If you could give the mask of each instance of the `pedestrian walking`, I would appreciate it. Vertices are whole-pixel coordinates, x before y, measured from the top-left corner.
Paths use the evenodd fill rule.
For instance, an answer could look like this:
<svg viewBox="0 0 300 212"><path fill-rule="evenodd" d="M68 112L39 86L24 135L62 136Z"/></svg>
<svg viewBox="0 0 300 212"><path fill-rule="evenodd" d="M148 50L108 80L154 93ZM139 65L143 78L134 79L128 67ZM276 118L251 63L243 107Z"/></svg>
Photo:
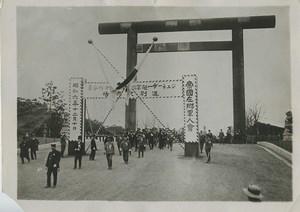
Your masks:
<svg viewBox="0 0 300 212"><path fill-rule="evenodd" d="M34 133L32 135L31 141L32 139L32 144L34 147L34 151L33 152L35 159L37 159L36 152L37 150L38 152L39 147L38 149L39 142Z"/></svg>
<svg viewBox="0 0 300 212"><path fill-rule="evenodd" d="M61 157L64 158L64 154L66 145L66 137L64 132L61 137L61 142L60 140L61 146Z"/></svg>
<svg viewBox="0 0 300 212"><path fill-rule="evenodd" d="M203 153L203 149L205 141L205 135L204 135L202 130L201 130L199 135L200 145L200 153Z"/></svg>
<svg viewBox="0 0 300 212"><path fill-rule="evenodd" d="M228 143L232 143L232 136L231 131L231 127L228 127L226 134L226 142Z"/></svg>
<svg viewBox="0 0 300 212"><path fill-rule="evenodd" d="M142 157L144 157L145 142L145 138L144 138L143 134L140 133L138 137L138 158L140 158L140 154L142 153Z"/></svg>
<svg viewBox="0 0 300 212"><path fill-rule="evenodd" d="M225 144L224 141L224 131L223 133L222 129L220 129L219 136L219 143L221 144Z"/></svg>
<svg viewBox="0 0 300 212"><path fill-rule="evenodd" d="M95 139L95 135L93 135L92 138L90 146L91 150L91 151L90 155L89 160L95 160L95 156L97 148Z"/></svg>
<svg viewBox="0 0 300 212"><path fill-rule="evenodd" d="M24 163L24 158L26 158L29 164L30 161L28 149L29 148L28 145L26 136L23 136L22 142L19 144L20 152L20 157L23 165Z"/></svg>
<svg viewBox="0 0 300 212"><path fill-rule="evenodd" d="M59 151L56 150L56 144L51 144L51 148L52 150L48 155L47 161L45 167L46 165L47 175L47 186L44 188L50 188L51 186L51 176L53 173L53 188L55 188L57 184L57 174L60 170L60 166L59 165L61 156Z"/></svg>
<svg viewBox="0 0 300 212"><path fill-rule="evenodd" d="M163 141L164 137L162 128L161 130L160 128L158 135L159 141L159 148L160 150L163 149L164 146Z"/></svg>
<svg viewBox="0 0 300 212"><path fill-rule="evenodd" d="M78 168L77 167L77 160L79 164L79 169L81 169L82 161L83 145L82 140L82 136L78 136L78 140L75 144L75 150L74 165L74 169Z"/></svg>
<svg viewBox="0 0 300 212"><path fill-rule="evenodd" d="M26 136L26 138L28 147L30 151L30 154L31 160L35 160L36 158L36 154L34 140L33 142L32 137L29 137L27 132L25 136Z"/></svg>
<svg viewBox="0 0 300 212"><path fill-rule="evenodd" d="M208 164L211 160L211 148L213 147L213 143L211 138L208 137L206 140L205 147L206 154L208 159L207 158L207 162Z"/></svg>
<svg viewBox="0 0 300 212"><path fill-rule="evenodd" d="M127 155L129 155L129 151L131 151L131 144L128 137L126 136L124 136L120 146L122 147L120 147L123 153L123 159L126 165L127 163L128 165L128 160L129 156Z"/></svg>
<svg viewBox="0 0 300 212"><path fill-rule="evenodd" d="M107 142L105 144L105 152L107 160L108 165L108 169L112 169L112 161L115 150L114 147L113 138L111 135L109 138L108 136Z"/></svg>
<svg viewBox="0 0 300 212"><path fill-rule="evenodd" d="M122 140L123 139L121 135L118 135L116 138L117 145L119 153L119 155L123 155L122 154L121 146ZM124 137L127 135L123 134L123 138Z"/></svg>
<svg viewBox="0 0 300 212"><path fill-rule="evenodd" d="M175 141L175 136L172 134L171 134L169 139L169 143L170 151L172 151L173 145L174 139Z"/></svg>
<svg viewBox="0 0 300 212"><path fill-rule="evenodd" d="M154 133L153 132L149 130L147 134L149 147L150 150L153 150L154 144Z"/></svg>
<svg viewBox="0 0 300 212"><path fill-rule="evenodd" d="M211 140L213 138L213 134L212 134L210 129L209 128L207 135L206 133L206 137L210 138Z"/></svg>

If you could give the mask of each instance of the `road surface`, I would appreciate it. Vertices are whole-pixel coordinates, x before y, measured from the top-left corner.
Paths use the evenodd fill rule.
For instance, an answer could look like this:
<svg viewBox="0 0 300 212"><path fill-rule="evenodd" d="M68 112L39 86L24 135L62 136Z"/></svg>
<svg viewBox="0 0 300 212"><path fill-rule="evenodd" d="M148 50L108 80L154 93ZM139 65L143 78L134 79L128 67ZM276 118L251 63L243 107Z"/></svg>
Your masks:
<svg viewBox="0 0 300 212"><path fill-rule="evenodd" d="M58 184L56 188L45 189L46 181L45 160L51 148L38 151L38 159L22 165L18 157L18 199L51 200L98 200L121 201L247 201L247 196L241 191L251 183L258 184L262 189L263 201L292 201L292 168L287 165L257 145L249 145L229 144L223 145L215 144L211 151L212 162L207 165L205 153L198 158L183 157L184 151L178 144L174 144L173 151L166 149L160 150L156 148L151 150L147 147L144 158L137 158L137 152L132 152L127 165L123 162L123 157L116 153L113 160L113 170L108 170L103 144L98 141L97 145L100 150L96 153L96 161L89 161L88 155L82 158L82 169L73 169L73 157L61 158L61 170L58 175Z"/></svg>

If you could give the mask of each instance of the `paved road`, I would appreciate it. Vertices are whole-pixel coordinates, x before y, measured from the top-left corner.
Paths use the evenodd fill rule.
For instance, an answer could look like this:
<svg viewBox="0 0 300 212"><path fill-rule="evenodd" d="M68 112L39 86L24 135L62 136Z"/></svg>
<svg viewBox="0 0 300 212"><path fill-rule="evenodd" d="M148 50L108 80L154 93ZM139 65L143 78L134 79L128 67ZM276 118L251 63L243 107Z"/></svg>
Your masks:
<svg viewBox="0 0 300 212"><path fill-rule="evenodd" d="M38 160L23 164L18 161L18 199L78 200L142 201L248 201L241 189L251 183L256 183L261 186L264 197L263 201L292 201L292 168L287 165L257 145L223 145L215 144L212 150L212 163L206 164L206 155L202 154L200 158L187 158L183 156L183 150L178 144L174 145L173 151L156 149L152 150L147 149L144 158L137 158L137 153L133 152L129 159L129 165L124 164L122 157L117 154L114 158L112 170L108 170L102 144L97 143L101 150L97 152L95 161L89 161L88 156L84 156L82 169L73 169L73 157L63 158L61 162L61 171L58 177L58 186L54 189L44 189L46 182L46 173L44 167L45 161L49 150L38 151Z"/></svg>

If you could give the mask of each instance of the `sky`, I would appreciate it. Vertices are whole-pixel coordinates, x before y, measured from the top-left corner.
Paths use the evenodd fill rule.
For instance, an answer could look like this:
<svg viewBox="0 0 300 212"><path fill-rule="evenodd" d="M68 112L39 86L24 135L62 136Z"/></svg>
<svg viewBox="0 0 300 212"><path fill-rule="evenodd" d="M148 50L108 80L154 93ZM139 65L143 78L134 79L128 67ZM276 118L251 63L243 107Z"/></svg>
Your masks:
<svg viewBox="0 0 300 212"><path fill-rule="evenodd" d="M57 85L59 90L64 90L67 99L68 93L68 82L70 77L83 77L89 81L105 81L103 71L114 83L122 80L104 60L99 58L92 47L87 43L88 39L92 39L94 43L120 72L125 76L126 66L126 35L99 35L98 30L98 23L161 20L230 17L266 15L276 15L276 28L244 30L244 60L246 109L258 101L265 111L262 121L274 125L283 126L286 112L291 109L290 48L289 19L288 7L214 8L186 7L62 7L17 7L17 45L18 97L35 98L41 96L41 90L47 82L52 81ZM195 52L150 54L138 74L138 80L179 79L185 74L196 74L198 78L198 95L199 125L201 129L204 125L216 133L220 128L224 130L233 123L232 76L232 62L231 51L205 52ZM139 34L138 43L149 43L155 35L160 42L224 41L231 41L231 31L194 31L192 32L153 33ZM146 99L145 102L166 126L177 129L183 126L183 104L181 99L163 100ZM107 101L99 100L88 100L87 106L90 117L102 121L112 105ZM106 124L115 124L124 126L125 114L125 100L117 103ZM138 100L137 107L138 126L142 126L146 119L153 121L151 113ZM138 54L138 61L142 55ZM100 68L99 61L104 68Z"/></svg>

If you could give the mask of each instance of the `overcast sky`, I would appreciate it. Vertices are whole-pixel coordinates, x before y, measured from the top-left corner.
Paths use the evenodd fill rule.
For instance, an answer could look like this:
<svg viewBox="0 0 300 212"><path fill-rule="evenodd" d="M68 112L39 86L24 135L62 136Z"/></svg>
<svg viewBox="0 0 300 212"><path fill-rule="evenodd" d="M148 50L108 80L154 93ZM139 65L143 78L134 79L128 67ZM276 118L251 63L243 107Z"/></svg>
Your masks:
<svg viewBox="0 0 300 212"><path fill-rule="evenodd" d="M269 29L244 30L244 52L246 109L259 100L265 111L263 122L283 126L286 112L291 109L290 74L290 55L288 11L288 7L232 8L209 8L113 7L73 7L69 8L61 7L18 7L17 12L18 97L35 98L41 96L41 88L51 80L57 85L59 90L65 90L67 97L69 77L83 77L90 81L105 81L102 70L99 65L99 58L92 47L87 43L87 39L93 39L94 43L109 59L118 70L125 75L126 65L126 35L98 35L98 23L176 19L186 19L270 15L276 15L276 27ZM138 80L175 79L180 79L183 73L196 74L198 77L199 87L199 124L201 129L205 125L215 132L219 130L233 124L232 75L232 59L230 51L221 51L217 52L194 52L150 54L138 75ZM160 42L216 41L231 40L231 31L201 31L195 32L158 33L139 34L138 43L150 43L153 36L157 36ZM145 101L162 122L170 128L183 126L182 100L178 99L170 100L152 100ZM88 101L87 105L91 118L102 121L110 108L110 102L99 100L101 101ZM124 101L120 101L105 124L113 124L124 125ZM138 118L140 123L147 118L153 119L142 103L138 102ZM122 80L103 59L102 63L106 74L116 82Z"/></svg>

